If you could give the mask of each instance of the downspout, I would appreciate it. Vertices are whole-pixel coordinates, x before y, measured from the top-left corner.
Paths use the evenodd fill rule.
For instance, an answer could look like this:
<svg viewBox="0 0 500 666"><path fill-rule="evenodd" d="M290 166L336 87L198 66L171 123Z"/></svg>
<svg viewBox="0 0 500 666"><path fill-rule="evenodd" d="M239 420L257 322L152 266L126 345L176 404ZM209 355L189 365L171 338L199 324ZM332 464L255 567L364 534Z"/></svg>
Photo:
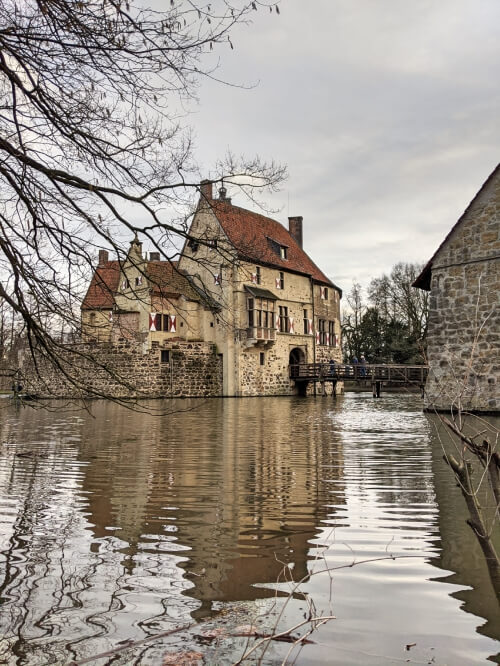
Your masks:
<svg viewBox="0 0 500 666"><path fill-rule="evenodd" d="M314 291L313 276L310 277L311 289L312 315L313 325L313 363L316 364L316 338L315 319L314 296ZM316 396L316 382L314 382L314 396Z"/></svg>

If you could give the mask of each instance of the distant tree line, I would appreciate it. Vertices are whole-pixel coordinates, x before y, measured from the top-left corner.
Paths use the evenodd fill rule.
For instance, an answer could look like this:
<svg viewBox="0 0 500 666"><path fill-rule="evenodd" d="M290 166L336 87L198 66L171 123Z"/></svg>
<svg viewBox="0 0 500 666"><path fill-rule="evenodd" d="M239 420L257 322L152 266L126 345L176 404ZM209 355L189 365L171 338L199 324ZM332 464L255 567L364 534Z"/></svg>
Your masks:
<svg viewBox="0 0 500 666"><path fill-rule="evenodd" d="M425 361L426 341L428 321L428 292L413 288L412 284L423 268L421 264L401 263L394 265L389 275L384 274L380 277L372 279L365 293L360 284L355 282L346 297L347 304L344 308L342 320L343 347L345 361L349 361L364 354L368 363L394 363L419 364Z"/></svg>

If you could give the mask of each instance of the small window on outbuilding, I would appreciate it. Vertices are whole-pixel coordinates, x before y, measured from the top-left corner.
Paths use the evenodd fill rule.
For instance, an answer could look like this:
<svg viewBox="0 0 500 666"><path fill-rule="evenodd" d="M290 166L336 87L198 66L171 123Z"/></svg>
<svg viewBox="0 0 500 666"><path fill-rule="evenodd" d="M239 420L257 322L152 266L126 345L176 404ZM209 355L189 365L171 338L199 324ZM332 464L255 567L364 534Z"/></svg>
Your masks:
<svg viewBox="0 0 500 666"><path fill-rule="evenodd" d="M265 363L265 354L264 352L260 352L260 364L262 367Z"/></svg>
<svg viewBox="0 0 500 666"><path fill-rule="evenodd" d="M170 361L170 350L161 350L161 363L169 363Z"/></svg>
<svg viewBox="0 0 500 666"><path fill-rule="evenodd" d="M280 248L280 258L286 260L288 257L288 248L285 246L281 245Z"/></svg>

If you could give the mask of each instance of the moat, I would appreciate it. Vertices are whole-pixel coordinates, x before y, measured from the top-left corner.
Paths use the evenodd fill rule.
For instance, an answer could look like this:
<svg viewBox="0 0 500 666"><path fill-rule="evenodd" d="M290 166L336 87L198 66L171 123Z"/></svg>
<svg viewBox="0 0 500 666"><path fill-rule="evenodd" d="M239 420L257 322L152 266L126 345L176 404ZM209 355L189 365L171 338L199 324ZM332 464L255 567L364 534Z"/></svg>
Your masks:
<svg viewBox="0 0 500 666"><path fill-rule="evenodd" d="M444 464L435 418L423 414L419 395L384 395L376 400L366 393L338 397L214 399L154 402L166 411L160 416L135 412L103 400L91 404L89 413L53 403L50 409L16 408L7 400L2 400L0 467L0 663L10 664L69 664L179 627L181 631L90 662L96 664L158 664L181 647L204 654L206 665L235 664L251 640L232 637L209 642L198 639L203 627L210 630L254 624L272 629L288 588L282 580L283 565L305 582L288 603L278 626L292 626L303 619L313 601L317 612L336 616L310 636L313 642L292 653L289 663L348 666L409 663L466 666L500 662L500 612L480 552L466 523L465 505L449 469ZM272 642L261 663L282 664L293 645Z"/></svg>

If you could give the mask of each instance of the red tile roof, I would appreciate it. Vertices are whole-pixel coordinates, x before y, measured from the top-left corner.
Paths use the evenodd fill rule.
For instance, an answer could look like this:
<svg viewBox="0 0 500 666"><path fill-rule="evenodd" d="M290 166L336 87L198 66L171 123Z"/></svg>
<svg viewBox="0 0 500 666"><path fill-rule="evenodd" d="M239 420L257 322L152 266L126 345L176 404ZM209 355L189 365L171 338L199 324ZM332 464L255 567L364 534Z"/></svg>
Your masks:
<svg viewBox="0 0 500 666"><path fill-rule="evenodd" d="M177 269L177 262L159 261L146 262L145 272L154 294L168 298L178 298L181 294L191 300L200 301L200 295L193 287L186 277ZM114 304L114 295L119 291L119 286L121 262L112 260L96 268L82 305L82 310L103 309L112 309Z"/></svg>
<svg viewBox="0 0 500 666"><path fill-rule="evenodd" d="M210 204L217 218L232 244L236 249L241 258L310 276L316 281L337 288L325 274L318 268L301 247L297 243L286 228L277 221L257 213L237 207L226 201L212 200ZM287 247L287 258L283 259L279 254L279 245ZM273 249L273 240L276 244Z"/></svg>
<svg viewBox="0 0 500 666"><path fill-rule="evenodd" d="M85 297L80 308L87 310L92 309L112 309L114 304L114 294L118 289L120 273L120 262L116 260L112 260L107 262L103 265L96 268Z"/></svg>

